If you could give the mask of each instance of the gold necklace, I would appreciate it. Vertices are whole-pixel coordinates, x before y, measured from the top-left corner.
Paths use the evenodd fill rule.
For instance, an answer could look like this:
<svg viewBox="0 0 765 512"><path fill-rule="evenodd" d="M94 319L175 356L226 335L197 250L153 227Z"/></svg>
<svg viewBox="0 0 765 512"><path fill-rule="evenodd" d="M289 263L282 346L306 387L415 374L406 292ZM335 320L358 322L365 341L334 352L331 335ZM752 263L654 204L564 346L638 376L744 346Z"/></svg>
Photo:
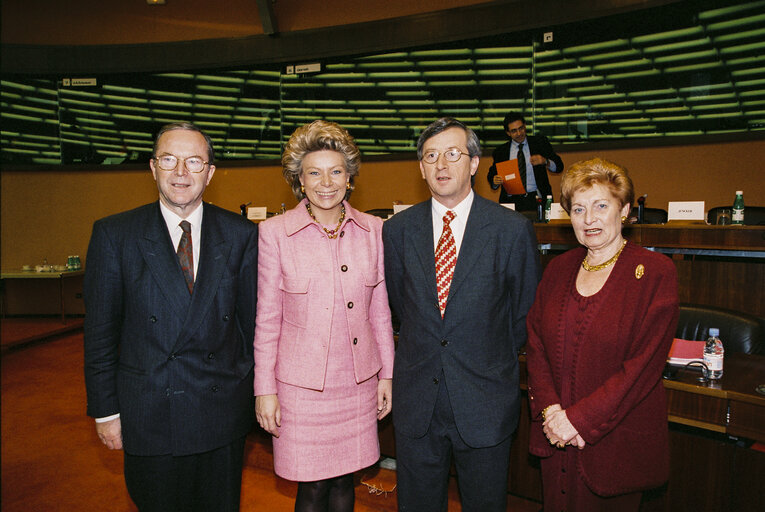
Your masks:
<svg viewBox="0 0 765 512"><path fill-rule="evenodd" d="M587 255L584 259L581 264L584 269L589 272L593 272L601 270L615 263L619 257L627 242L626 238L622 244L620 248L615 255L611 257L608 261L597 265L590 265L587 260Z"/></svg>
<svg viewBox="0 0 765 512"><path fill-rule="evenodd" d="M309 202L307 202L306 205L308 212L310 216L323 230L327 235L328 239L335 239L339 235L339 231L345 217L345 210L344 205L341 205L341 213L340 218L337 225L335 229L328 229L321 224L316 218L313 213Z"/></svg>

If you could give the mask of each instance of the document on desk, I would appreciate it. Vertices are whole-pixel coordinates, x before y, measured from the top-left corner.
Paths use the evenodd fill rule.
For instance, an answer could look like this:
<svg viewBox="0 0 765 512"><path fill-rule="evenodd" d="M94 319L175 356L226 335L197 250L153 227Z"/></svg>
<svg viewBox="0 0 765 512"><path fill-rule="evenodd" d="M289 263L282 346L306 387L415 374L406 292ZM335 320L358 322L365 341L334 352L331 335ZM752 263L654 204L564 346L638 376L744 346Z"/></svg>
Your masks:
<svg viewBox="0 0 765 512"><path fill-rule="evenodd" d="M497 174L503 178L503 186L506 192L511 195L522 195L526 193L526 191L522 181L518 166L518 159L513 159L505 161L496 164Z"/></svg>
<svg viewBox="0 0 765 512"><path fill-rule="evenodd" d="M683 366L691 362L698 361L703 361L703 353L705 341L686 340L675 338L670 349L667 360L668 364Z"/></svg>

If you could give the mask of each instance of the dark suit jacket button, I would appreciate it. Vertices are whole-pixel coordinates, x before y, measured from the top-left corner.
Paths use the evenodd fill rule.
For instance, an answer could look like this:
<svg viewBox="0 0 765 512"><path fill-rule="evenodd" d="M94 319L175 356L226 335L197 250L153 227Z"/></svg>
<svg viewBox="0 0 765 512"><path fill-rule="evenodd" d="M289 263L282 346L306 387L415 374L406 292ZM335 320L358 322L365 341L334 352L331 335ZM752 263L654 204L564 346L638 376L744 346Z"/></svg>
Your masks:
<svg viewBox="0 0 765 512"><path fill-rule="evenodd" d="M173 391L169 388L167 388L165 392L167 397L171 396L172 392Z"/></svg>
<svg viewBox="0 0 765 512"><path fill-rule="evenodd" d="M211 387L211 391L214 392L218 392L220 388L219 387L218 385L214 385Z"/></svg>
<svg viewBox="0 0 765 512"><path fill-rule="evenodd" d="M178 356L174 353L170 354L170 355L168 359L171 360L171 361L176 359L177 357Z"/></svg>
<svg viewBox="0 0 765 512"><path fill-rule="evenodd" d="M207 358L211 360L215 358L215 354L211 352L207 356Z"/></svg>
<svg viewBox="0 0 765 512"><path fill-rule="evenodd" d="M348 302L347 306L349 308L347 309L352 309L354 305L353 302Z"/></svg>
<svg viewBox="0 0 765 512"><path fill-rule="evenodd" d="M348 268L347 265L342 265L341 267L341 271L343 272L347 272Z"/></svg>
<svg viewBox="0 0 765 512"><path fill-rule="evenodd" d="M433 377L435 378L433 378L433 383L437 385L439 382L438 378Z"/></svg>
<svg viewBox="0 0 765 512"><path fill-rule="evenodd" d="M223 317L223 321L225 322L229 321L230 318L228 314L225 314Z"/></svg>
<svg viewBox="0 0 765 512"><path fill-rule="evenodd" d="M151 321L149 322L156 323L157 321L157 320L156 316L152 315L153 316L150 316L149 320Z"/></svg>
<svg viewBox="0 0 765 512"><path fill-rule="evenodd" d="M445 347L450 343L446 340L442 340L441 342L441 346Z"/></svg>
<svg viewBox="0 0 765 512"><path fill-rule="evenodd" d="M358 339L356 338L353 339L353 343L355 346L358 342Z"/></svg>

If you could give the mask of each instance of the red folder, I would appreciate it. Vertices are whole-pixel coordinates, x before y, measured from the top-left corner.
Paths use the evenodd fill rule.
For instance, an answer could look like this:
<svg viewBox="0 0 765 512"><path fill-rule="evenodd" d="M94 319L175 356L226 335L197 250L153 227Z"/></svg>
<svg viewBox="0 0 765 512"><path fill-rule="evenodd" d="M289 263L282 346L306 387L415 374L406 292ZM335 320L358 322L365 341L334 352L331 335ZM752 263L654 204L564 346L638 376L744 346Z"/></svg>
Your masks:
<svg viewBox="0 0 765 512"><path fill-rule="evenodd" d="M705 341L684 340L675 338L670 349L667 360L670 364L677 365L684 365L693 361L702 361Z"/></svg>
<svg viewBox="0 0 765 512"><path fill-rule="evenodd" d="M504 161L496 164L497 174L503 178L503 186L506 192L511 195L522 195L526 193L522 180L517 158L511 160Z"/></svg>

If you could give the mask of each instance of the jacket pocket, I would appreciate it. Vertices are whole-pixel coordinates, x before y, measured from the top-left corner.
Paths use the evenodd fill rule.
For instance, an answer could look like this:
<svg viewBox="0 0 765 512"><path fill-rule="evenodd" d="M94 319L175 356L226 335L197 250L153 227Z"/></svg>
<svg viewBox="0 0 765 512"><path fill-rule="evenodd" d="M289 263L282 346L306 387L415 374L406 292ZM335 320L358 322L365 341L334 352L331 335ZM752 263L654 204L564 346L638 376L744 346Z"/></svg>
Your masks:
<svg viewBox="0 0 765 512"><path fill-rule="evenodd" d="M306 278L293 278L282 276L280 287L283 297L283 320L299 327L305 327L306 323L308 300L308 291L310 283L310 279Z"/></svg>
<svg viewBox="0 0 765 512"><path fill-rule="evenodd" d="M384 279L384 275L378 272L364 275L364 291L363 289L365 304L366 317L368 320L372 297L375 288L382 283Z"/></svg>

